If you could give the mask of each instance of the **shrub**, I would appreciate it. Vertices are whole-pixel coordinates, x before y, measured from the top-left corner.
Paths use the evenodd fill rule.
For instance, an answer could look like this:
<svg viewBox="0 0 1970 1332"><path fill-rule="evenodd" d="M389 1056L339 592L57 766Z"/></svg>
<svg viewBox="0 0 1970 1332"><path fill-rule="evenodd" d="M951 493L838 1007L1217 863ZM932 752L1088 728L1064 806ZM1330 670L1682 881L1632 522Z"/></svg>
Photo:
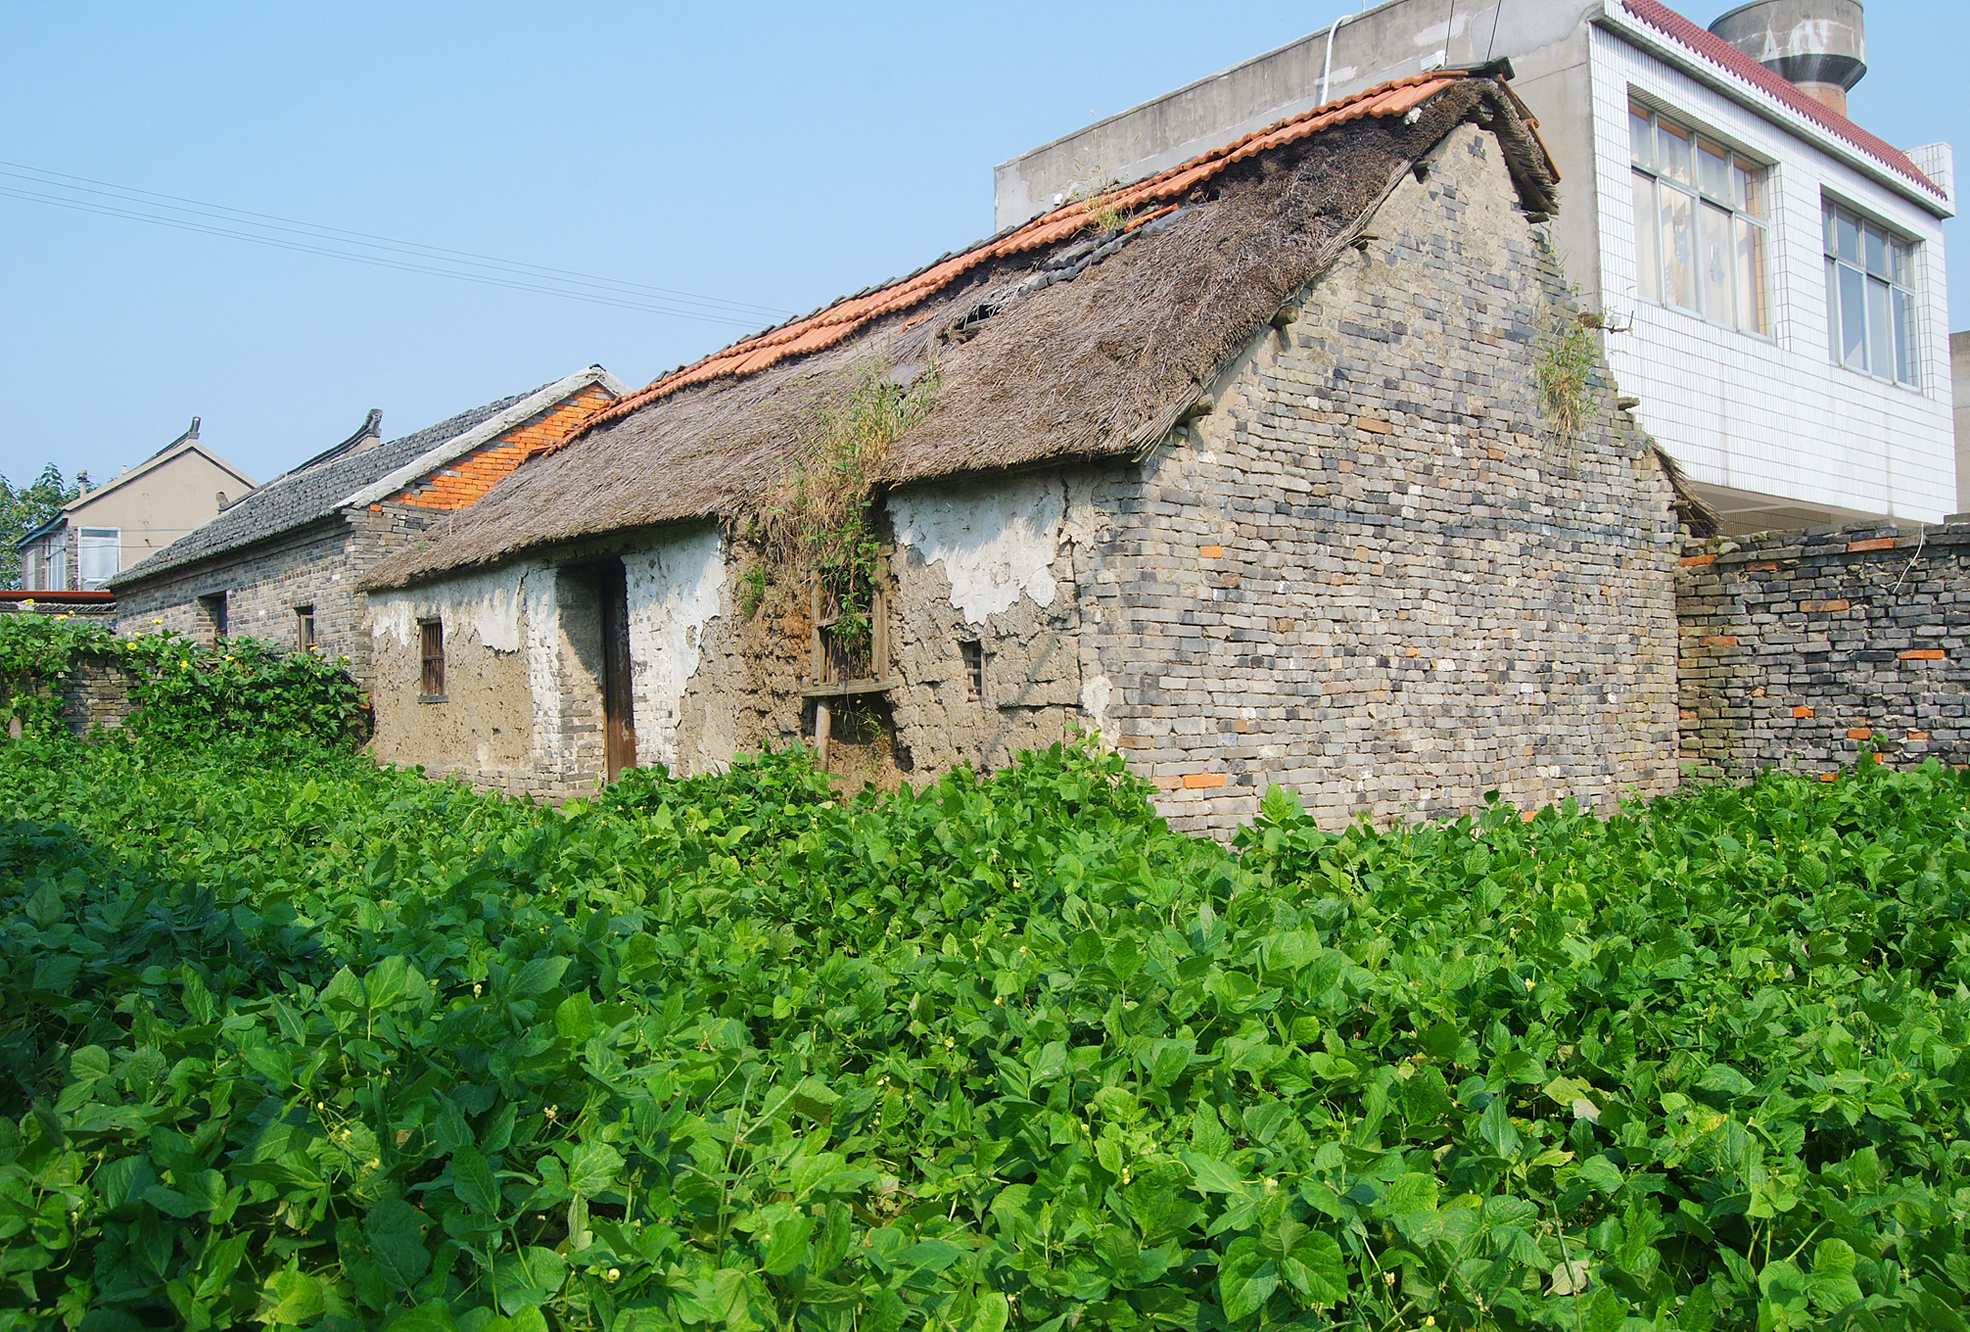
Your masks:
<svg viewBox="0 0 1970 1332"><path fill-rule="evenodd" d="M1565 807L1526 822L1502 803L1452 825L1321 833L1278 791L1236 852L1171 833L1115 757L1055 749L988 777L960 771L923 791L843 800L792 751L686 781L640 772L594 801L550 810L398 774L322 749L133 751L33 740L0 754L0 783L19 822L0 834L0 1018L15 1055L0 1142L0 1325L265 1326L759 1330L1377 1327L1957 1327L1966 1292L1970 861L1963 776L1938 766L1696 789L1604 821Z"/></svg>
<svg viewBox="0 0 1970 1332"><path fill-rule="evenodd" d="M175 745L249 734L291 736L332 744L360 738L366 720L360 691L341 661L316 652L285 654L263 640L240 636L209 647L170 631L121 637L102 624L69 616L22 613L0 617L0 726L18 717L25 732L47 733L61 725L63 682L87 659L118 668L128 674L134 710L127 727L133 735Z"/></svg>

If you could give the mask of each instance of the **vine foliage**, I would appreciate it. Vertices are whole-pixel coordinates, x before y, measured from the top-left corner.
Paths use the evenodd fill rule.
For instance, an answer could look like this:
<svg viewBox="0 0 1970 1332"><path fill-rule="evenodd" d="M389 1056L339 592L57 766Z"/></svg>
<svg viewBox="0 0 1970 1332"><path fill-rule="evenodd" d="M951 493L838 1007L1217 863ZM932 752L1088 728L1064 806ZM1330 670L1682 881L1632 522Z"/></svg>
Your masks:
<svg viewBox="0 0 1970 1332"><path fill-rule="evenodd" d="M766 600L769 585L786 597L805 589L810 578L818 581L826 611L834 616L838 642L863 645L871 638L875 579L882 547L872 505L874 480L894 441L923 421L933 405L940 381L934 364L906 388L873 366L861 371L847 390L818 408L793 467L757 517L753 534L761 556L747 598L755 609Z"/></svg>
<svg viewBox="0 0 1970 1332"><path fill-rule="evenodd" d="M122 637L101 623L68 615L22 613L0 617L0 726L19 721L22 734L51 734L62 724L62 685L89 660L126 673L134 710L127 727L136 737L175 744L205 742L230 736L281 735L332 743L352 741L362 733L365 710L359 687L344 668L346 660L315 652L284 654L266 641L241 636L210 647L169 631Z"/></svg>

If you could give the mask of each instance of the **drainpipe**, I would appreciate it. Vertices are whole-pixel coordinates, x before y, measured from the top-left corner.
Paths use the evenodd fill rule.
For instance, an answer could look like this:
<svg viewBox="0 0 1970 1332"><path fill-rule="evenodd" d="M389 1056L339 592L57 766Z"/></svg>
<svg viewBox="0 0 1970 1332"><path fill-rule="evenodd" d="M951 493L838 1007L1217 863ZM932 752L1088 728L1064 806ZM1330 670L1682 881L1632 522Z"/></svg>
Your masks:
<svg viewBox="0 0 1970 1332"><path fill-rule="evenodd" d="M1330 26L1326 35L1325 52L1316 106L1323 106L1327 103L1334 37L1339 26L1359 15L1347 15L1336 19Z"/></svg>

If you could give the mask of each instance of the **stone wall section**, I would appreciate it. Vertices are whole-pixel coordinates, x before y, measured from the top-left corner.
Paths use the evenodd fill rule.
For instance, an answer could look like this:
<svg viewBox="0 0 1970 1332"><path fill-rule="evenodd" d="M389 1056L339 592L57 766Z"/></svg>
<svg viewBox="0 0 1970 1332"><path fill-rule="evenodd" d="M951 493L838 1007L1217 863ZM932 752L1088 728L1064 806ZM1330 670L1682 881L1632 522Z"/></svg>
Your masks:
<svg viewBox="0 0 1970 1332"><path fill-rule="evenodd" d="M1773 766L1826 775L1855 760L1863 742L1874 742L1887 762L1919 762L1931 756L1956 765L1970 763L1970 558L1970 521L1907 529L1869 524L1689 544L1679 571L1682 758L1704 770L1742 778Z"/></svg>

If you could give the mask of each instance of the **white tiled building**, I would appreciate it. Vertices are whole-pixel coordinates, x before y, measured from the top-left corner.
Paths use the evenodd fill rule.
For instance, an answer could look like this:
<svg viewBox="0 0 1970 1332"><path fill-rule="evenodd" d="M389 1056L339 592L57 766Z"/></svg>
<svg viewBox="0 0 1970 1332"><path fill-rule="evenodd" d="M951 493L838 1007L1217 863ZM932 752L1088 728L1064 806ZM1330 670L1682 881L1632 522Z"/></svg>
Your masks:
<svg viewBox="0 0 1970 1332"><path fill-rule="evenodd" d="M1646 20L1635 5L1611 5L1589 32L1594 124L1593 206L1597 214L1601 306L1619 332L1606 343L1622 392L1640 398L1639 417L1738 528L1788 525L1821 517L1882 515L1936 522L1957 508L1942 218L1951 213L1947 148L1927 154L1930 179L1904 157L1853 143L1817 116L1749 81L1742 64ZM1708 231L1735 233L1720 245Z"/></svg>
<svg viewBox="0 0 1970 1332"><path fill-rule="evenodd" d="M1887 516L1932 522L1970 503L1957 501L1943 222L1954 210L1950 146L1897 150L1846 119L1845 91L1866 69L1856 0L1755 0L1713 23L1735 46L1653 0L1479 0L1449 9L1431 0L1391 0L1320 32L1042 147L997 169L998 216L1002 226L1102 179L1128 180L1315 103L1438 66L1481 66L1505 58L1564 175L1554 237L1586 302L1606 316L1608 357L1638 416L1735 533Z"/></svg>

